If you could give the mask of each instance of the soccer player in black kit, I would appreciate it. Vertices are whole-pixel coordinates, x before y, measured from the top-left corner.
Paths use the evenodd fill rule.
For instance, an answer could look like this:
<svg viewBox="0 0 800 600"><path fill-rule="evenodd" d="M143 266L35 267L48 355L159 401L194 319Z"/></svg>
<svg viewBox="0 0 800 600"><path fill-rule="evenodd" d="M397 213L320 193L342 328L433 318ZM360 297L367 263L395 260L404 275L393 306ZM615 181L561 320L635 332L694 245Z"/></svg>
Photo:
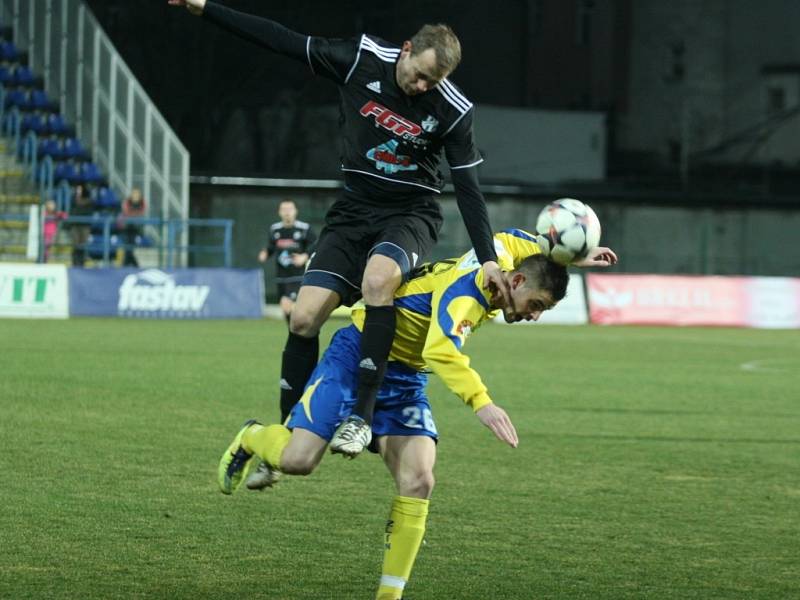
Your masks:
<svg viewBox="0 0 800 600"><path fill-rule="evenodd" d="M278 212L281 220L271 225L268 232L266 243L259 253L258 258L259 262L264 263L272 256L276 257L276 281L281 310L288 322L301 285L309 255L317 238L308 223L297 220L297 207L293 201L288 199L280 202Z"/></svg>
<svg viewBox="0 0 800 600"><path fill-rule="evenodd" d="M339 304L351 305L362 295L367 312L362 336L357 401L351 417L343 423L330 445L331 450L353 457L371 442L371 423L376 394L384 376L396 326L393 294L413 269L421 263L436 242L443 219L435 196L444 187L439 167L442 150L450 166L457 203L488 285L510 300L508 286L497 263L485 201L479 189L476 166L482 161L473 138L473 105L447 77L461 60L460 42L446 25L426 25L400 47L367 33L351 39L330 39L299 34L273 21L235 11L211 0L169 0L169 4L187 7L190 12L260 46L302 62L313 73L332 80L339 86L343 144L344 193L326 215L325 223L291 315L289 336L283 354L281 378L281 411L284 419L300 397L318 358L318 330Z"/></svg>

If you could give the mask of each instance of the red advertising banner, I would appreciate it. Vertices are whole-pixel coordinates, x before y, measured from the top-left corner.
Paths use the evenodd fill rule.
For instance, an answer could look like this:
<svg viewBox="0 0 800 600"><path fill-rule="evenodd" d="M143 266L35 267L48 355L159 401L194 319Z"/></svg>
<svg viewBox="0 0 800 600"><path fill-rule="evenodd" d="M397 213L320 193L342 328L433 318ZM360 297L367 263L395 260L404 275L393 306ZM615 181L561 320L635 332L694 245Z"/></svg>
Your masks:
<svg viewBox="0 0 800 600"><path fill-rule="evenodd" d="M697 276L627 275L587 274L586 281L591 322L599 324L647 324L656 325L800 328L800 280L788 278L765 278Z"/></svg>

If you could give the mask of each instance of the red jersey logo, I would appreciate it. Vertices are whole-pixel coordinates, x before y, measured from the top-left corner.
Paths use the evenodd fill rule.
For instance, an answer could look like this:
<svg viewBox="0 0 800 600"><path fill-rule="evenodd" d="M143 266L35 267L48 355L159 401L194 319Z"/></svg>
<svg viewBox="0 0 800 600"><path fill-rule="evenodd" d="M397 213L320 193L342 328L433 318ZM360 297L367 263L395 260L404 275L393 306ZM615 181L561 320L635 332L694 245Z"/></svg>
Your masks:
<svg viewBox="0 0 800 600"><path fill-rule="evenodd" d="M369 101L360 109L360 114L365 117L374 116L376 124L388 130L401 137L416 137L423 131L421 126L403 117L383 106L373 101Z"/></svg>

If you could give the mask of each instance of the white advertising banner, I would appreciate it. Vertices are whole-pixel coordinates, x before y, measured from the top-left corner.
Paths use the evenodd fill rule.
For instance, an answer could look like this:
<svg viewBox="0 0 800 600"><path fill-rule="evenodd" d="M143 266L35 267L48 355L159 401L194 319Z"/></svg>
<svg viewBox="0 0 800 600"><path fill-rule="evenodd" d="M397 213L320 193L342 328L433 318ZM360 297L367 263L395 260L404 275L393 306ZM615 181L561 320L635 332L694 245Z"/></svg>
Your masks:
<svg viewBox="0 0 800 600"><path fill-rule="evenodd" d="M552 309L544 312L537 323L542 324L573 325L588 324L588 314L585 296L583 277L579 274L570 274L566 296ZM495 318L496 322L505 322L502 313ZM526 323L534 324L534 320Z"/></svg>
<svg viewBox="0 0 800 600"><path fill-rule="evenodd" d="M68 287L67 270L64 265L21 264L9 263L0 265L0 317L11 318L68 318Z"/></svg>
<svg viewBox="0 0 800 600"><path fill-rule="evenodd" d="M748 304L747 324L752 327L763 328L800 328L800 279L796 278L770 277L753 277L746 280L745 285L747 292Z"/></svg>

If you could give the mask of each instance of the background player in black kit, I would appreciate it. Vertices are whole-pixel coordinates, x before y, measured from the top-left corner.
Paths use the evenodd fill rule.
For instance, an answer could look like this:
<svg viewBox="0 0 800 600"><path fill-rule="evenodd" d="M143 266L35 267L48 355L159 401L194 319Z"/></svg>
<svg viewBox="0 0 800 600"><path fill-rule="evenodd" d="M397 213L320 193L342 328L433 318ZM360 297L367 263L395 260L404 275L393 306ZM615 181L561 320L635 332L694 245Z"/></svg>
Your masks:
<svg viewBox="0 0 800 600"><path fill-rule="evenodd" d="M279 203L278 213L281 220L271 225L267 234L266 244L259 253L258 258L259 262L264 263L272 256L276 257L276 281L280 307L288 323L291 312L297 297L305 271L305 266L317 237L307 222L297 220L298 209L292 200L284 200Z"/></svg>
<svg viewBox="0 0 800 600"><path fill-rule="evenodd" d="M299 399L318 358L318 334L323 323L339 304L350 305L362 295L367 309L362 337L357 400L352 417L346 420L330 444L331 450L355 457L371 441L370 425L377 391L382 381L395 330L394 293L413 268L421 263L437 240L443 217L434 196L444 187L439 165L443 150L450 167L458 205L488 286L495 287L509 301L508 286L498 266L486 206L478 184L476 165L482 161L473 141L473 104L447 78L461 60L460 42L448 26L428 24L400 47L368 34L349 39L329 39L298 34L273 21L235 11L210 0L169 0L245 39L304 63L312 72L334 81L339 86L342 127L342 169L345 183L343 196L328 211L315 255L308 268L290 320L290 333L282 356L281 409L284 418Z"/></svg>

